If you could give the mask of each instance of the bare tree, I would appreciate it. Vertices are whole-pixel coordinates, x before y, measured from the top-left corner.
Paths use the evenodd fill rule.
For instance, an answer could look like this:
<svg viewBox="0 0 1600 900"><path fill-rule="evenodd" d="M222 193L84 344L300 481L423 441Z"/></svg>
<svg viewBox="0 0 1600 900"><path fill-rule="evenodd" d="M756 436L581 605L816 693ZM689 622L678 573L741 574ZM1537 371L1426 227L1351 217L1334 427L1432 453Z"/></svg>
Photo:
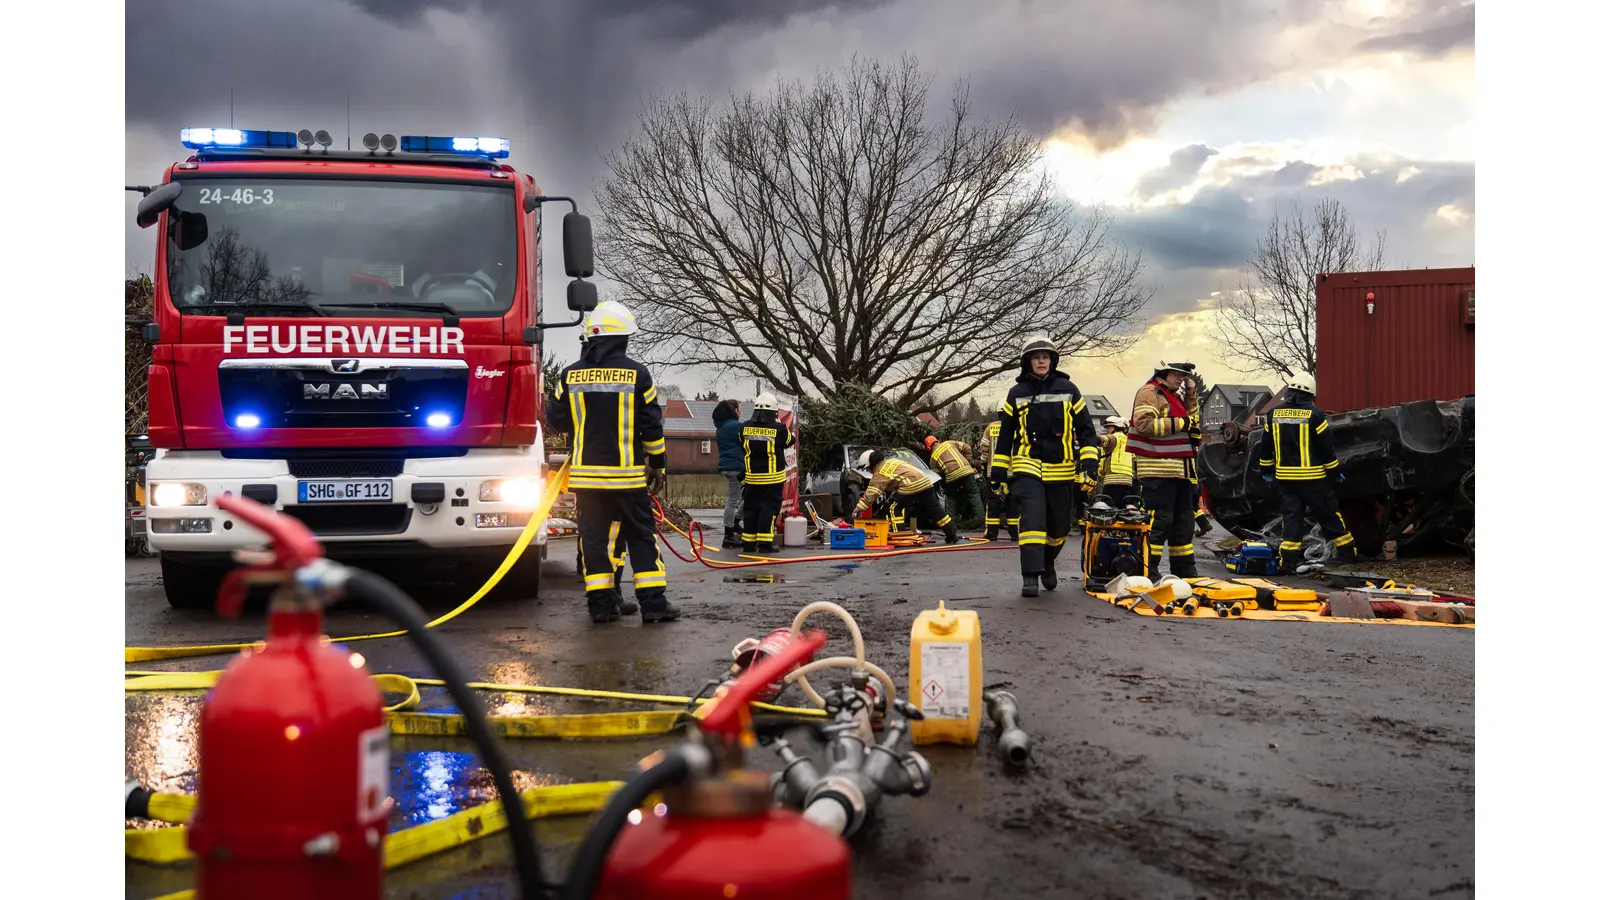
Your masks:
<svg viewBox="0 0 1600 900"><path fill-rule="evenodd" d="M658 393L661 399L684 399L685 395L681 387L675 384L668 384L662 383L659 387Z"/></svg>
<svg viewBox="0 0 1600 900"><path fill-rule="evenodd" d="M1264 236L1260 238L1249 269L1244 273L1239 291L1222 302L1215 320L1214 338L1230 349L1229 356L1241 361L1234 371L1273 374L1289 380L1301 372L1316 376L1316 279L1319 274L1380 270L1384 264L1386 234L1379 230L1370 246L1362 248L1345 207L1330 197L1319 202L1308 217L1296 201L1286 217L1276 212Z"/></svg>
<svg viewBox="0 0 1600 900"><path fill-rule="evenodd" d="M650 99L634 135L606 160L610 173L597 198L602 213L598 253L606 274L636 296L645 360L660 366L717 365L754 377L789 395L833 391L846 382L867 385L905 408L938 387L944 404L959 400L991 376L1013 371L1021 338L1039 332L1053 337L1065 356L1110 356L1132 344L1139 314L1154 291L1140 282L1142 259L1109 238L1110 219L1098 208L1080 217L1042 172L1042 145L1015 122L974 122L965 83L957 86L944 122L929 120L930 82L913 57L893 65L855 62L842 74L822 74L808 87L784 82L764 96L736 95L723 109L682 95Z"/></svg>

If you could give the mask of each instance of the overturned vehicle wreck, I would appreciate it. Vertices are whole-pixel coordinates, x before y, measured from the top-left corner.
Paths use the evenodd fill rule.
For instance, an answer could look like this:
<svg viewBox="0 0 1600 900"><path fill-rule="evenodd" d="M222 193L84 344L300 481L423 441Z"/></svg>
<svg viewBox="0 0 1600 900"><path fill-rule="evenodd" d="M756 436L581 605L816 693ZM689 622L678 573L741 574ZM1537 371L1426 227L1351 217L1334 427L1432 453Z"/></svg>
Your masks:
<svg viewBox="0 0 1600 900"><path fill-rule="evenodd" d="M1427 400L1393 406L1328 414L1329 430L1346 481L1336 485L1341 512L1362 556L1378 555L1386 542L1394 540L1398 553L1457 547L1472 553L1474 524L1473 477L1475 461L1475 400L1472 395L1446 402ZM1212 515L1229 531L1242 538L1278 541L1283 528L1276 486L1264 480L1255 460L1263 429L1246 429L1237 423L1226 423L1218 437L1199 448L1198 471ZM1307 562L1327 562L1334 552L1315 527L1306 542Z"/></svg>

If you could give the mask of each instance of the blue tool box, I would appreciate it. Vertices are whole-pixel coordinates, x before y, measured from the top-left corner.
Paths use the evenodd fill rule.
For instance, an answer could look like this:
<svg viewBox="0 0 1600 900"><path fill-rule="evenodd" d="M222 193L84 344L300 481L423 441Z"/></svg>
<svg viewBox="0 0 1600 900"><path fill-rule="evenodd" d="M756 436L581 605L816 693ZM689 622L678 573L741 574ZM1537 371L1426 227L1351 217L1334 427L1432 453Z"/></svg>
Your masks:
<svg viewBox="0 0 1600 900"><path fill-rule="evenodd" d="M828 533L830 549L864 549L866 534L864 529L858 528L831 528Z"/></svg>

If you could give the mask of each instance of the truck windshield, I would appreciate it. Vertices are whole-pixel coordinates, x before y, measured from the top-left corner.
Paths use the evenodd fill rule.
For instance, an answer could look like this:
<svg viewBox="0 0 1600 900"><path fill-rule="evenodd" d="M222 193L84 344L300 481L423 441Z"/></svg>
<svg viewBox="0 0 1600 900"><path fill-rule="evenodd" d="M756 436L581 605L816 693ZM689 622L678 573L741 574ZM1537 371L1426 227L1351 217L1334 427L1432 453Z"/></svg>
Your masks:
<svg viewBox="0 0 1600 900"><path fill-rule="evenodd" d="M515 197L510 187L374 180L198 178L189 178L168 222L167 275L171 301L185 314L222 315L235 311L256 315L427 316L498 317L511 308L518 271Z"/></svg>

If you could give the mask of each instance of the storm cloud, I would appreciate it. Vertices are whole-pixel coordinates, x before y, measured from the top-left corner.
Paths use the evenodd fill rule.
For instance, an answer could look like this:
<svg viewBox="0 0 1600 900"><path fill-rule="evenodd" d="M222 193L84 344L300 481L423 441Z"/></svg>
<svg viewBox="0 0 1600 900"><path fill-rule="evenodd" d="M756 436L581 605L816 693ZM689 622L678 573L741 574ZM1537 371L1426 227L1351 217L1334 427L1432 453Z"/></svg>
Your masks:
<svg viewBox="0 0 1600 900"><path fill-rule="evenodd" d="M1121 238L1144 252L1146 261L1163 281L1150 310L1153 315L1186 311L1213 292L1238 288L1240 270L1247 268L1258 240L1276 211L1287 216L1296 201L1307 211L1326 196L1344 204L1364 244L1379 231L1385 232L1387 265L1393 268L1472 265L1475 165L1469 163L1357 158L1337 173L1302 161L1291 161L1269 171L1230 176L1224 182L1200 188L1187 203L1147 206L1118 212L1116 231ZM1218 161L1219 172L1227 173L1227 161ZM1193 147L1178 152L1200 156Z"/></svg>

